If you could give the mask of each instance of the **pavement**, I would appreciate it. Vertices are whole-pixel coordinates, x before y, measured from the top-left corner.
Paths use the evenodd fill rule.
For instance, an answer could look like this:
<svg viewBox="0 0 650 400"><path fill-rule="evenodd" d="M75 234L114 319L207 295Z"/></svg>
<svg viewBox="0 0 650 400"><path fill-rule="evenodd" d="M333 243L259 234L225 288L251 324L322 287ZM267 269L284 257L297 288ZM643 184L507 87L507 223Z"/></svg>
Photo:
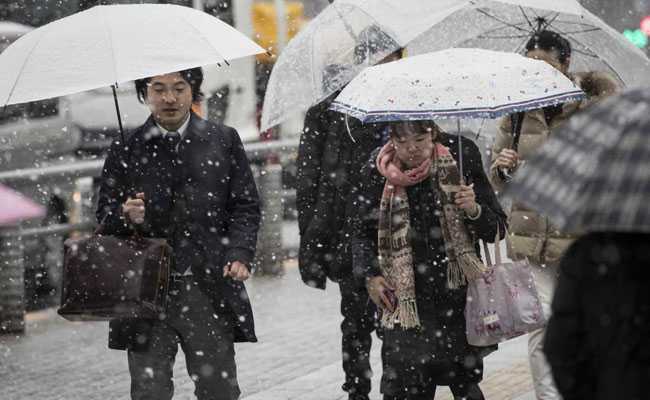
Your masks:
<svg viewBox="0 0 650 400"><path fill-rule="evenodd" d="M236 345L239 382L242 390L242 400L342 400L348 399L340 388L343 381L343 372L341 367L339 297L337 285L331 284L325 292L309 288L301 282L295 258L284 262L284 274L276 277L254 276L247 284L254 310L259 343ZM129 381L126 352L109 350L106 346L108 326L103 322L69 322L58 317L54 308L28 314L26 334L20 336L0 335L0 400L92 400L129 399ZM481 386L488 400L534 400L526 352L526 337L521 337L505 343L485 361L485 378ZM174 370L175 400L194 400L192 382L187 373L183 354L180 350ZM374 372L372 399L379 400L378 386L381 370L379 349L380 341L375 339L371 358ZM447 388L440 388L435 400L452 399ZM285 232L291 237L293 229L288 228Z"/></svg>

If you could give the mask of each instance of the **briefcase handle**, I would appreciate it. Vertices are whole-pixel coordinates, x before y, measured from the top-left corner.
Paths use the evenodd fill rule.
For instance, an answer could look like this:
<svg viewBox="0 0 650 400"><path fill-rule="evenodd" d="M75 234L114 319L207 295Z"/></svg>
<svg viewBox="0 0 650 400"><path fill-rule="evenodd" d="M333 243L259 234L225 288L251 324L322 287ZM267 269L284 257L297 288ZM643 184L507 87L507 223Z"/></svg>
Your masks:
<svg viewBox="0 0 650 400"><path fill-rule="evenodd" d="M105 228L106 226L105 221L108 216L108 214L107 213L102 220L96 228L93 233L95 235L104 235ZM129 224L132 228L133 233L131 236L137 239L143 238L142 230L140 226L136 224L130 223Z"/></svg>

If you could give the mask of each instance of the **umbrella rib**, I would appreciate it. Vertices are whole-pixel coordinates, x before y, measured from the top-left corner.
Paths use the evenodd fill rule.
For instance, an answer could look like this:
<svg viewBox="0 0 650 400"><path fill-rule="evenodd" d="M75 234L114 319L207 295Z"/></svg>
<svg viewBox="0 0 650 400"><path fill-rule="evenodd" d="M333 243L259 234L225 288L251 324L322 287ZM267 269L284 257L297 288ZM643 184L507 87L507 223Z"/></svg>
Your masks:
<svg viewBox="0 0 650 400"><path fill-rule="evenodd" d="M358 41L358 37L359 36L355 35L354 31L350 25L347 22L337 7L338 3L331 3L331 6L334 10L341 20L346 30L353 37L356 43Z"/></svg>
<svg viewBox="0 0 650 400"><path fill-rule="evenodd" d="M589 28L597 28L597 27L591 24L584 23L578 22L569 21L565 21L557 20L559 21L554 21L554 23L560 23L564 24L577 25Z"/></svg>
<svg viewBox="0 0 650 400"><path fill-rule="evenodd" d="M477 9L478 12L483 14L488 17L493 19L506 25L516 29L524 32L528 32L528 31L514 24L507 22L500 18L493 15L482 9L478 8Z"/></svg>
<svg viewBox="0 0 650 400"><path fill-rule="evenodd" d="M556 13L554 17L549 20L547 20L547 22L544 27L544 29L546 29L550 26L551 26L554 21L559 17L560 13ZM546 21L546 18L545 19Z"/></svg>
<svg viewBox="0 0 650 400"><path fill-rule="evenodd" d="M530 28L534 30L535 28L525 12L522 6L518 6L519 9L524 17L526 21L530 27Z"/></svg>
<svg viewBox="0 0 650 400"><path fill-rule="evenodd" d="M487 30L480 35L484 35L496 32L496 31L510 28L510 26L501 26L491 29ZM521 22L523 23L516 24L516 26L524 25L525 23L526 22Z"/></svg>
<svg viewBox="0 0 650 400"><path fill-rule="evenodd" d="M594 51L588 46L583 43L577 39L569 36L569 38L577 43L587 50L593 53L595 58L597 58L605 64L616 76L619 80L619 81L625 85L625 82L620 75L616 69L614 69L608 61L602 58L598 57ZM564 33L560 32L558 32L562 34Z"/></svg>
<svg viewBox="0 0 650 400"><path fill-rule="evenodd" d="M493 36L481 35L477 36L477 38L484 39L514 39L527 38L530 36L527 34L525 35L511 35Z"/></svg>
<svg viewBox="0 0 650 400"><path fill-rule="evenodd" d="M46 29L43 29L38 41L36 41L34 45L25 59L21 68L17 75L11 90L6 100L5 99L3 114L8 104L12 97L20 79L29 59L33 53L40 43L40 40L44 35Z"/></svg>

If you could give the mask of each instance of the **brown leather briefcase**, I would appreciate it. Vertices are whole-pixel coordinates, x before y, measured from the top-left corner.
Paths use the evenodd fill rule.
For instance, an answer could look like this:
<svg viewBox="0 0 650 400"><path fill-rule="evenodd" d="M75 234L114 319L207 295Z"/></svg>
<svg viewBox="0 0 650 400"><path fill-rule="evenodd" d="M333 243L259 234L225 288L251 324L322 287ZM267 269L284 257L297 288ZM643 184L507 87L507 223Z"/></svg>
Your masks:
<svg viewBox="0 0 650 400"><path fill-rule="evenodd" d="M130 237L120 237L96 234L88 238L67 240L64 245L65 249L61 299L61 305L57 313L70 321L89 321L108 320L118 318L138 318L155 319L165 310L169 279L172 250L166 240L136 236Z"/></svg>

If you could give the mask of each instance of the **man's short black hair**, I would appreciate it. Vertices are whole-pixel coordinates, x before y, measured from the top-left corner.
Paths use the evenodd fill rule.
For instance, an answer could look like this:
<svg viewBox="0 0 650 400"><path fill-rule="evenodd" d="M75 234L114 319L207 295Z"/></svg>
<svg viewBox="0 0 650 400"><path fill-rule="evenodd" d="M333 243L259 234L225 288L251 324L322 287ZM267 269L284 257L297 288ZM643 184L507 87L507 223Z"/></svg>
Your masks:
<svg viewBox="0 0 650 400"><path fill-rule="evenodd" d="M203 81L203 72L201 67L197 67L181 71L178 72L184 80L189 84L192 92L192 102L200 102L203 98L204 95L201 90L201 86ZM147 86L153 77L147 77L135 81L135 86L138 99L141 103L144 103L146 99Z"/></svg>
<svg viewBox="0 0 650 400"><path fill-rule="evenodd" d="M531 38L526 45L526 52L538 49L545 51L554 51L558 53L559 61L565 65L571 56L572 50L570 42L559 34L549 30L543 30L535 33Z"/></svg>

